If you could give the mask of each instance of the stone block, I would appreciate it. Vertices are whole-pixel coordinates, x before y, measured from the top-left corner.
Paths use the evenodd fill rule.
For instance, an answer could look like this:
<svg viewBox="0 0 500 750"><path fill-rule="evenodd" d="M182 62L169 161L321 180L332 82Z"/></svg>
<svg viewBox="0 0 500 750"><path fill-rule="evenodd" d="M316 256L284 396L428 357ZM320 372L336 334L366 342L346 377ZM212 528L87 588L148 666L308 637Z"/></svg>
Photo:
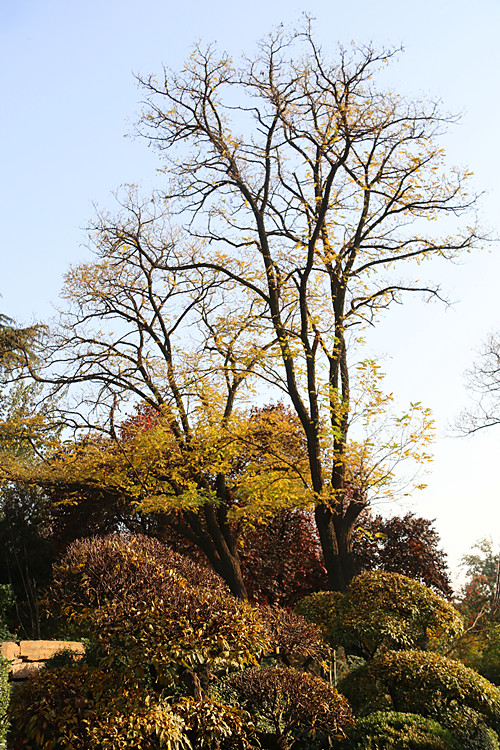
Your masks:
<svg viewBox="0 0 500 750"><path fill-rule="evenodd" d="M20 645L13 641L5 641L0 644L0 655L5 658L11 661L20 658Z"/></svg>
<svg viewBox="0 0 500 750"><path fill-rule="evenodd" d="M26 661L33 662L43 661L50 658L59 651L64 650L70 650L78 654L82 654L86 651L84 645L78 642L71 642L48 640L40 640L36 641L20 641L20 654L22 659Z"/></svg>
<svg viewBox="0 0 500 750"><path fill-rule="evenodd" d="M14 663L11 668L10 675L10 679L13 681L21 680L25 680L37 672L40 668L44 666L45 662L41 661L42 662L22 662Z"/></svg>

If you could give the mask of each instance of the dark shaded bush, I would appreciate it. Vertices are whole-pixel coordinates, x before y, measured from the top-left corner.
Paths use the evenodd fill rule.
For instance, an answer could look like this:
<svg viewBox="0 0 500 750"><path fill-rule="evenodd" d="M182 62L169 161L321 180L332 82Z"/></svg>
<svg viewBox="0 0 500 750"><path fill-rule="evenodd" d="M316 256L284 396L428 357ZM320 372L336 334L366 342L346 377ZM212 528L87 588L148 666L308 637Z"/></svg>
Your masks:
<svg viewBox="0 0 500 750"><path fill-rule="evenodd" d="M452 605L434 592L414 580L398 574L378 571L364 573L353 579L344 595L334 592L319 592L306 597L297 604L295 611L319 625L325 637L332 647L343 646L347 652L371 660L379 651L402 649L438 649L445 643L457 637L464 630L461 616Z"/></svg>
<svg viewBox="0 0 500 750"><path fill-rule="evenodd" d="M468 638L463 640L456 651L456 657L477 671L488 680L496 685L500 685L500 623L488 621L489 613L484 618L480 619L476 627L468 634Z"/></svg>
<svg viewBox="0 0 500 750"><path fill-rule="evenodd" d="M344 729L353 724L353 716L346 699L329 683L315 676L291 668L270 666L266 667L248 669L229 678L228 685L235 693L240 703L247 708L256 723L260 742L263 747L274 747L287 750L301 740L323 738L333 735L344 736Z"/></svg>
<svg viewBox="0 0 500 750"><path fill-rule="evenodd" d="M123 674L112 673L83 664L75 665L48 670L42 670L14 692L10 706L11 727L10 746L27 750L42 748L84 750L90 747L102 748L106 750L120 750L124 748L140 748L144 750L154 750L167 747L171 750L180 750L188 747L182 719L174 714L168 704L160 699L153 699L128 681Z"/></svg>
<svg viewBox="0 0 500 750"><path fill-rule="evenodd" d="M12 634L8 624L7 623L7 613L13 606L15 601L12 587L8 584L0 584L0 641L12 639Z"/></svg>
<svg viewBox="0 0 500 750"><path fill-rule="evenodd" d="M0 495L0 584L8 585L11 590L13 607L9 606L2 616L8 629L12 631L20 628L22 638L39 638L49 635L41 618L38 605L40 593L50 582L52 564L55 559L54 546L48 532L49 524L46 496L37 488L28 488L4 482Z"/></svg>
<svg viewBox="0 0 500 750"><path fill-rule="evenodd" d="M265 626L270 639L271 650L267 655L281 662L286 666L292 666L304 668L318 668L325 666L331 655L331 650L324 640L321 629L298 614L279 607L261 606L260 612L265 622Z"/></svg>
<svg viewBox="0 0 500 750"><path fill-rule="evenodd" d="M191 698L182 698L174 707L175 712L182 718L185 724L185 730L193 748L208 748L212 750L244 750L255 747L252 742L254 736L255 728L248 713L240 708L226 704L214 698L208 697L198 700Z"/></svg>
<svg viewBox="0 0 500 750"><path fill-rule="evenodd" d="M450 732L435 721L415 714L392 712L375 712L359 720L355 726L347 731L348 736L345 740L333 742L333 748L340 750L462 750L462 746L454 739Z"/></svg>
<svg viewBox="0 0 500 750"><path fill-rule="evenodd" d="M482 717L478 712L464 706L460 710L455 706L446 711L440 719L441 724L446 725L458 742L461 750L500 750L499 737L497 733L491 727L487 725Z"/></svg>

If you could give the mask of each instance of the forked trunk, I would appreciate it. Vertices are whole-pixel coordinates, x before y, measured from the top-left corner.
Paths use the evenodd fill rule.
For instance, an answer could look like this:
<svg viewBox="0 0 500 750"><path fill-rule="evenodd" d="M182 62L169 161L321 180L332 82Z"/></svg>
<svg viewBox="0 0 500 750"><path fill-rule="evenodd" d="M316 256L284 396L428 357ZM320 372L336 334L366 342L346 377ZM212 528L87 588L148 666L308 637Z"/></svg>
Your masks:
<svg viewBox="0 0 500 750"><path fill-rule="evenodd" d="M330 590L344 592L354 576L354 561L352 547L352 534L354 526L354 521L338 513L334 513L324 505L318 505L315 510L315 519L322 550L324 562L327 572Z"/></svg>

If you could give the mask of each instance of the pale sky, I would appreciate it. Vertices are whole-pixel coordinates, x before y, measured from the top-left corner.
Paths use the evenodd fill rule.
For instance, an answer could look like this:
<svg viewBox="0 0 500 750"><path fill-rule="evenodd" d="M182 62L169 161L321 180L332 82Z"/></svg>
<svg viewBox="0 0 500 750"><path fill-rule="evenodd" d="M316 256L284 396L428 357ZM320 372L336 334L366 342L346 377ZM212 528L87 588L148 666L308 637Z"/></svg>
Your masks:
<svg viewBox="0 0 500 750"><path fill-rule="evenodd" d="M316 18L316 33L324 48L372 42L377 46L403 46L405 50L386 76L402 94L441 100L444 110L463 114L444 141L450 165L468 166L474 173L474 187L484 194L481 203L482 224L500 237L499 200L500 149L497 142L499 117L500 0L426 0L402 2L398 0L351 0L350 4L333 0L232 2L225 0L206 2L159 0L88 0L82 4L63 0L0 0L0 194L2 267L0 311L24 323L50 318L68 265L87 257L85 227L93 214L92 202L112 207L111 191L124 183L139 183L146 191L159 184L157 155L141 140L123 137L132 131L140 108L141 93L132 74L160 72L162 64L178 69L196 41L212 42L235 55L251 49L277 23L297 23L303 10ZM414 495L410 507L418 514L435 520L452 568L482 535L499 537L500 517L498 455L500 427L466 439L447 438L448 425L468 402L464 375L487 333L500 325L497 285L500 269L499 245L493 243L456 264L435 263L421 276L439 280L451 308L415 299L395 308L367 337L369 351L383 358L389 385L403 404L416 400L433 409L439 432L428 489ZM405 512L407 505L393 510Z"/></svg>

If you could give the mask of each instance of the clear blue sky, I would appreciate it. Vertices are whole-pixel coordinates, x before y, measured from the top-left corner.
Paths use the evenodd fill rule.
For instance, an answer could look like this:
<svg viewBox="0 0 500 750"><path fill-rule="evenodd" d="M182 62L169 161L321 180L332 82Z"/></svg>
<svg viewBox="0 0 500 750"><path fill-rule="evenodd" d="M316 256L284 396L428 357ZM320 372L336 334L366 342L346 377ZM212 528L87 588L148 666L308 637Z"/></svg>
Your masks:
<svg viewBox="0 0 500 750"><path fill-rule="evenodd" d="M496 0L422 0L418 2L354 0L349 4L335 0L230 2L226 0L207 2L159 0L87 0L83 3L53 0L0 0L0 191L2 272L0 310L24 323L50 318L67 265L86 257L84 228L92 215L92 202L111 206L110 192L124 182L138 182L146 189L158 183L156 155L139 140L127 137L140 109L140 94L132 73L157 73L163 64L179 68L195 41L213 41L231 53L251 52L254 43L276 24L296 22L304 10L317 19L317 33L324 47L354 42L405 47L405 52L388 73L391 84L405 94L441 99L446 110L464 114L445 141L450 164L467 165L474 171L476 190L485 191L481 214L484 225L500 236L499 193L500 49L500 3ZM412 507L418 513L435 519L452 564L481 536L498 533L500 518L498 455L500 428L460 441L444 437L448 424L468 401L463 376L487 332L500 324L497 288L500 273L499 244L494 245L465 259L461 265L437 264L428 271L440 279L444 291L455 304L450 309L415 300L389 314L369 337L369 348L383 357L389 383L403 403L418 399L434 410L440 434L428 490L415 495Z"/></svg>

